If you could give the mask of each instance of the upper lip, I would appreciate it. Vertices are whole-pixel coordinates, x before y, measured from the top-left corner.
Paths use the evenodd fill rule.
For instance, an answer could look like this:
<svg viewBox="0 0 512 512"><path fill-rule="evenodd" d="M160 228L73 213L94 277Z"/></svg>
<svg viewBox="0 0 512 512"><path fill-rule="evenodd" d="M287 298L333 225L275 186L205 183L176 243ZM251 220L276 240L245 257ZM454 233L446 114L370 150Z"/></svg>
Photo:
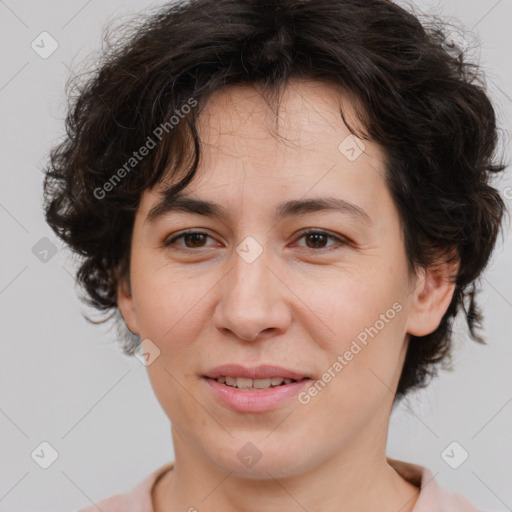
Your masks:
<svg viewBox="0 0 512 512"><path fill-rule="evenodd" d="M299 381L305 378L310 378L309 376L281 367L273 365L261 365L254 367L247 367L236 364L223 364L225 365L218 366L208 371L204 376L213 379L224 376L236 377L255 379L262 379L276 377L281 377L285 379L290 379Z"/></svg>

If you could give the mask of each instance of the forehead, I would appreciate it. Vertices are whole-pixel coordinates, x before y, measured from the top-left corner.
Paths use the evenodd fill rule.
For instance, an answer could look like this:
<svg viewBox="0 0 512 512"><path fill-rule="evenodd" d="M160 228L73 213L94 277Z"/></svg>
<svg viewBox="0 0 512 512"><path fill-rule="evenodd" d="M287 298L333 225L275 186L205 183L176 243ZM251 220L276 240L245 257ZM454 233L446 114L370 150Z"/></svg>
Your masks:
<svg viewBox="0 0 512 512"><path fill-rule="evenodd" d="M201 158L196 176L185 190L205 198L238 208L241 200L248 207L252 204L260 209L269 203L282 203L284 199L310 198L336 195L360 204L362 208L376 201L384 182L384 153L377 144L364 140L364 151L355 159L349 159L343 151L344 141L353 136L342 120L340 109L353 127L359 128L354 108L348 96L331 84L313 81L293 80L282 90L277 117L263 96L261 89L254 85L233 85L221 89L211 96L199 117L198 132L201 144ZM147 213L151 204L158 200L166 186L176 181L169 177L157 186L145 203Z"/></svg>
<svg viewBox="0 0 512 512"><path fill-rule="evenodd" d="M276 145L280 143L295 149L306 149L314 146L314 142L325 140L327 134L331 136L326 142L330 144L343 133L349 133L341 119L340 108L352 123L359 127L352 102L349 95L333 84L309 80L291 79L286 85L281 87L279 95L271 90L264 92L259 84L244 84L230 85L219 90L210 98L199 118L199 131L204 144L220 149L218 142L228 145L235 144L241 149L256 145L259 140L267 149L284 150ZM272 141L274 146L268 147Z"/></svg>

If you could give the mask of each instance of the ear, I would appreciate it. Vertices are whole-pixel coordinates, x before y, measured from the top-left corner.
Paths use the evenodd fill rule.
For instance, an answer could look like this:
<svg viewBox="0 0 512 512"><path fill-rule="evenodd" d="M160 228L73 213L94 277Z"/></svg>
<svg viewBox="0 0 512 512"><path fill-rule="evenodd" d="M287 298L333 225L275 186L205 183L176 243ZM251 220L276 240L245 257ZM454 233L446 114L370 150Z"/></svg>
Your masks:
<svg viewBox="0 0 512 512"><path fill-rule="evenodd" d="M117 304L127 326L132 333L140 335L134 301L132 296L130 280L129 277L123 277L118 280L117 291Z"/></svg>
<svg viewBox="0 0 512 512"><path fill-rule="evenodd" d="M413 295L410 312L407 322L407 332L415 336L425 336L435 331L439 325L452 299L455 288L455 277L457 273L459 265L459 261L452 261L446 260L421 271L418 276L416 281L416 285L412 293Z"/></svg>

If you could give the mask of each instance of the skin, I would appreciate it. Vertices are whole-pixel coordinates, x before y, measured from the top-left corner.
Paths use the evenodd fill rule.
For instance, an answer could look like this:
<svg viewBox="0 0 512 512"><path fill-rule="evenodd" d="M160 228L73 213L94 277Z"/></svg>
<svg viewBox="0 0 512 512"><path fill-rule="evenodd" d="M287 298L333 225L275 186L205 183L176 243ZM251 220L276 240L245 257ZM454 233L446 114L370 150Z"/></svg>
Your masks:
<svg viewBox="0 0 512 512"><path fill-rule="evenodd" d="M450 270L443 265L409 276L398 212L384 183L385 153L377 144L364 140L366 149L354 162L346 158L337 147L350 133L339 115L340 104L351 123L357 126L349 97L330 84L293 79L285 90L279 114L279 138L272 135L275 118L255 86L230 86L216 92L201 115L199 131L203 146L198 174L185 191L198 198L216 201L228 208L231 216L223 220L174 211L153 225L144 221L148 212L159 200L163 184L144 191L135 219L131 250L130 281L119 284L118 305L130 330L158 346L161 355L146 367L154 392L169 419L175 451L175 467L158 482L152 494L155 511L255 511L412 511L420 490L403 479L386 461L386 441L390 414L410 335L423 336L436 329L450 302L455 286L444 278ZM215 366L230 362L254 366L265 363L283 366L319 379L365 328L371 326L398 301L403 308L306 406L293 397L275 410L257 413L235 412L218 402L200 375ZM275 206L284 200L319 197L330 195L352 202L364 210L372 220L370 226L341 212L314 212L275 221L272 216ZM264 251L253 263L247 263L235 250L248 235L255 238ZM249 469L237 457L237 452L249 441L263 454L260 460ZM179 239L167 248L162 244L183 230L193 228L208 234L208 239ZM299 232L311 227L351 241L345 245L332 238L316 239ZM179 250L189 247L190 255Z"/></svg>

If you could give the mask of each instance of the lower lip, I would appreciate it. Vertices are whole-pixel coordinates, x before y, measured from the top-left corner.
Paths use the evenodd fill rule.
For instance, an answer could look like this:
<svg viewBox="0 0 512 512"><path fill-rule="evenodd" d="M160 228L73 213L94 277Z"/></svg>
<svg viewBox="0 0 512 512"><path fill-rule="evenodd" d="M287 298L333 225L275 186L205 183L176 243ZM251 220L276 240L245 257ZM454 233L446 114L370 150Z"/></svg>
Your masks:
<svg viewBox="0 0 512 512"><path fill-rule="evenodd" d="M239 412L262 412L272 410L277 408L287 399L297 394L303 387L312 382L312 380L308 379L256 391L246 391L227 386L213 379L208 378L204 378L212 390L217 399L223 404Z"/></svg>

